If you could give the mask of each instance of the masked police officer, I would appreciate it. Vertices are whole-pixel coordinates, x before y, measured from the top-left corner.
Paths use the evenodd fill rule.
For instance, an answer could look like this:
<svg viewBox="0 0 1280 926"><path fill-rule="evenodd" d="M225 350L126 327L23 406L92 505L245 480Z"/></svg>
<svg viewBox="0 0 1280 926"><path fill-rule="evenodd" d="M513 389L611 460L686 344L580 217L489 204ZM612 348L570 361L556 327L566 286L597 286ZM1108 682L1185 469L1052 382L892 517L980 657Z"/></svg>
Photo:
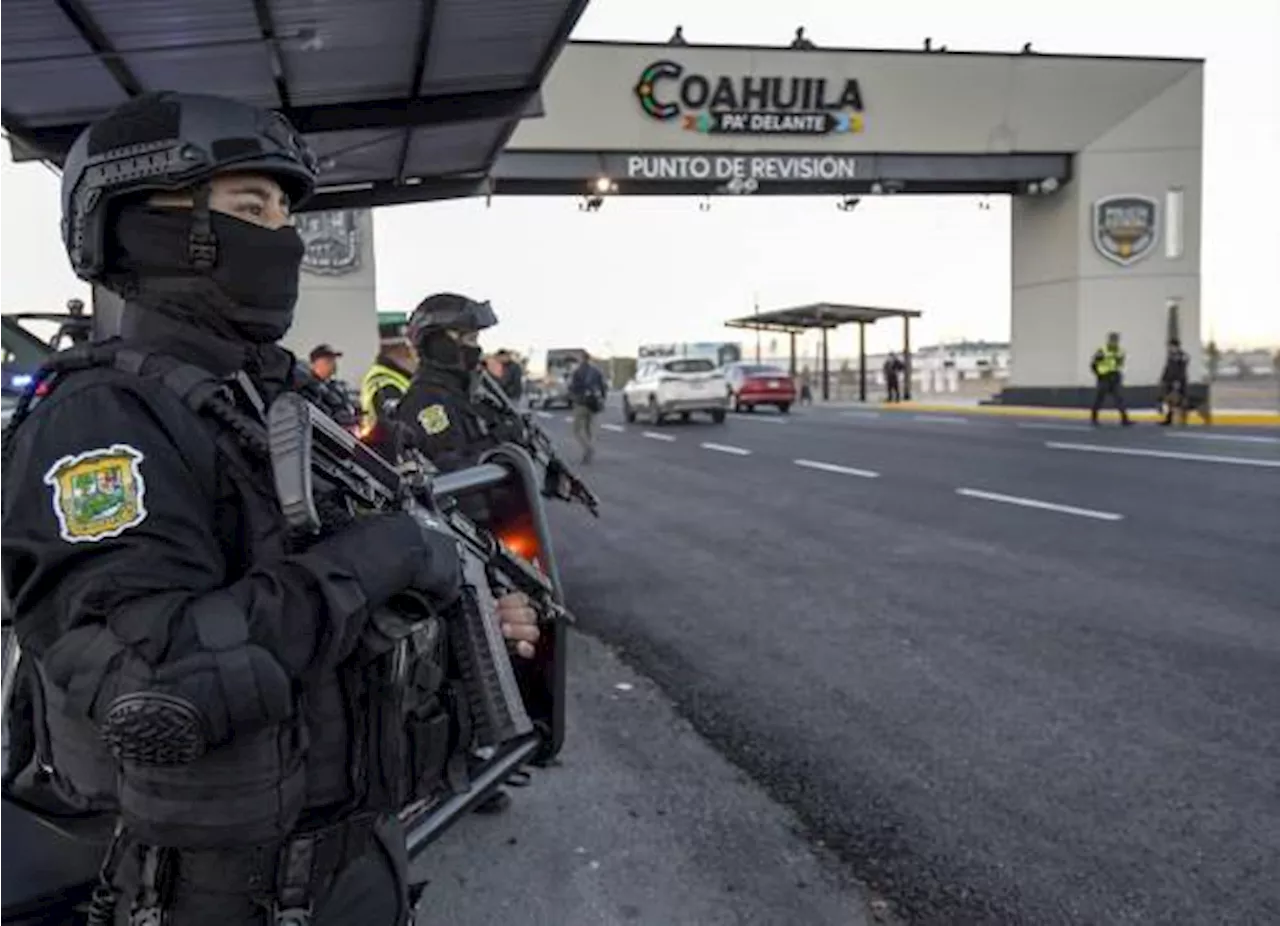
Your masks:
<svg viewBox="0 0 1280 926"><path fill-rule="evenodd" d="M427 297L415 308L406 325L406 337L419 362L406 391L396 402L394 416L400 427L397 439L406 441L425 454L440 471L447 472L476 465L482 453L500 442L483 415L483 410L472 398L476 377L480 374L482 353L478 344L479 332L496 324L498 318L488 302L479 302L458 294L442 293ZM494 503L501 507L501 491L496 498L463 497L462 511L482 526L490 526ZM499 789L475 809L482 815L504 811L510 804L510 795ZM513 784L525 784L528 778L521 772L508 781Z"/></svg>
<svg viewBox="0 0 1280 926"><path fill-rule="evenodd" d="M135 98L90 126L73 145L62 176L64 241L75 273L125 297L122 337L58 355L41 377L43 397L20 405L4 441L2 569L27 667L40 691L53 781L77 805L117 815L121 824L94 901L95 923L401 925L409 919L404 842L392 812L421 785L382 758L406 746L377 699L388 636L404 624L386 606L412 592L438 604L458 595L457 544L428 517L399 513L365 516L336 527L317 540L290 537L277 503L262 425L263 408L292 384L294 357L274 344L291 327L303 248L288 213L314 189L316 162L287 120L256 108L210 96L162 93ZM537 635L532 612L518 595L499 602L503 633L527 656Z"/></svg>
<svg viewBox="0 0 1280 926"><path fill-rule="evenodd" d="M449 471L474 465L482 451L497 445L471 397L483 354L478 342L480 332L496 324L496 315L488 302L479 302L458 294L442 293L427 297L413 310L405 333L418 357L418 366L408 390L399 401L395 417L404 424L411 439L442 471Z"/></svg>

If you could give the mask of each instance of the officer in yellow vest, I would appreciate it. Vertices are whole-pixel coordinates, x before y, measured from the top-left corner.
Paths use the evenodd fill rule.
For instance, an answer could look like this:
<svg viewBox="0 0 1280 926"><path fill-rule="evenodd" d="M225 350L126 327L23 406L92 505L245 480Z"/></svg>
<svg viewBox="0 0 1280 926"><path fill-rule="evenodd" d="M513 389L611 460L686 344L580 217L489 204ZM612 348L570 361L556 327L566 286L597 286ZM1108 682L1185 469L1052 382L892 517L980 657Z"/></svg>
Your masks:
<svg viewBox="0 0 1280 926"><path fill-rule="evenodd" d="M1105 345L1094 353L1090 366L1096 378L1096 389L1091 411L1092 425L1099 426L1098 414L1106 397L1111 396L1120 414L1123 426L1130 426L1132 423L1128 416L1122 393L1123 371L1125 359L1125 352L1120 346L1120 335L1116 332L1110 332Z"/></svg>
<svg viewBox="0 0 1280 926"><path fill-rule="evenodd" d="M362 380L360 395L362 418L362 438L364 442L389 458L395 454L392 424L398 404L409 388L413 371L393 355L390 349L384 348L377 356ZM410 344L407 348L408 356L416 363L416 357Z"/></svg>

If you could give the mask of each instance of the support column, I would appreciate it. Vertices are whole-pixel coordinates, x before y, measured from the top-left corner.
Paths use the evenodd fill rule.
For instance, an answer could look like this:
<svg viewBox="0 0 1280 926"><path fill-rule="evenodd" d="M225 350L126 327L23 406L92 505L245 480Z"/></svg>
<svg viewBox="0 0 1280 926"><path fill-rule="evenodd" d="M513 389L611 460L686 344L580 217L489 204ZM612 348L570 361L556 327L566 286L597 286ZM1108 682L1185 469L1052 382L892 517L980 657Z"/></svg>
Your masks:
<svg viewBox="0 0 1280 926"><path fill-rule="evenodd" d="M828 329L824 326L821 330L821 353L822 397L824 401L829 401L830 397L829 378Z"/></svg>
<svg viewBox="0 0 1280 926"><path fill-rule="evenodd" d="M795 331L789 332L790 344L790 376L794 379L797 374L797 335Z"/></svg>
<svg viewBox="0 0 1280 926"><path fill-rule="evenodd" d="M910 331L910 317L904 315L903 346L904 380L902 388L902 396L905 401L910 401L912 397L911 389L912 385L912 365Z"/></svg>
<svg viewBox="0 0 1280 926"><path fill-rule="evenodd" d="M858 324L859 332L859 400L864 403L867 401L866 336L866 322L861 320Z"/></svg>
<svg viewBox="0 0 1280 926"><path fill-rule="evenodd" d="M1126 354L1125 396L1129 406L1155 405L1165 350L1168 302L1178 301L1193 383L1205 373L1200 338L1200 247L1203 85L1203 66L1187 64L1189 70L1098 137L1073 158L1073 178L1051 195L1015 195L1012 205L1012 368L1009 383L997 400L1010 404L1088 406L1094 387L1088 359L1112 330L1119 332Z"/></svg>
<svg viewBox="0 0 1280 926"><path fill-rule="evenodd" d="M311 348L325 342L344 354L339 363L339 378L357 385L379 350L372 212L368 210L336 210L317 213L302 213L297 218L297 226L307 248L301 272L299 298L293 325L283 344L304 362ZM411 305L397 309L412 310Z"/></svg>

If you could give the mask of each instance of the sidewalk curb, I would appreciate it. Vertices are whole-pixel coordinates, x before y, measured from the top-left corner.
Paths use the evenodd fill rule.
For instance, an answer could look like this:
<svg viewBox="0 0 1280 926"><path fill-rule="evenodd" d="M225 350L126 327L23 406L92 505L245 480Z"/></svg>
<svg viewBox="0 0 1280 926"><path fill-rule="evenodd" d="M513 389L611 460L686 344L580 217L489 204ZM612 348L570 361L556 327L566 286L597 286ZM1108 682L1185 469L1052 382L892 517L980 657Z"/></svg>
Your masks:
<svg viewBox="0 0 1280 926"><path fill-rule="evenodd" d="M944 413L956 415L1023 417L1089 421L1090 415L1089 409L1026 406L979 405L913 402L891 403L826 403L827 408L873 410L890 414L914 412ZM1225 410L1213 412L1213 425L1226 425L1280 428L1280 413L1240 410ZM1163 420L1155 411L1134 411L1129 414L1133 421L1152 422ZM1117 419L1115 411L1109 409L1102 412L1102 421ZM1203 427L1204 423L1193 413L1188 420L1189 425Z"/></svg>

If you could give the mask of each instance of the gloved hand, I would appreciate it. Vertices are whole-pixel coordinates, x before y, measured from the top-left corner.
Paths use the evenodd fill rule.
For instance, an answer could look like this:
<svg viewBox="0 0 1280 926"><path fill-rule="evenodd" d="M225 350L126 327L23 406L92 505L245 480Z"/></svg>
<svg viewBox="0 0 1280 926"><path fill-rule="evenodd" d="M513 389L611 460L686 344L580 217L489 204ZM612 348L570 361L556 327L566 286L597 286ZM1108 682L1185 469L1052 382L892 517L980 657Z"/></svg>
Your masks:
<svg viewBox="0 0 1280 926"><path fill-rule="evenodd" d="M425 593L435 602L443 606L453 604L461 594L462 576L462 554L460 543L442 522L423 508L415 507L409 512L420 531L423 542L415 574L410 586Z"/></svg>

